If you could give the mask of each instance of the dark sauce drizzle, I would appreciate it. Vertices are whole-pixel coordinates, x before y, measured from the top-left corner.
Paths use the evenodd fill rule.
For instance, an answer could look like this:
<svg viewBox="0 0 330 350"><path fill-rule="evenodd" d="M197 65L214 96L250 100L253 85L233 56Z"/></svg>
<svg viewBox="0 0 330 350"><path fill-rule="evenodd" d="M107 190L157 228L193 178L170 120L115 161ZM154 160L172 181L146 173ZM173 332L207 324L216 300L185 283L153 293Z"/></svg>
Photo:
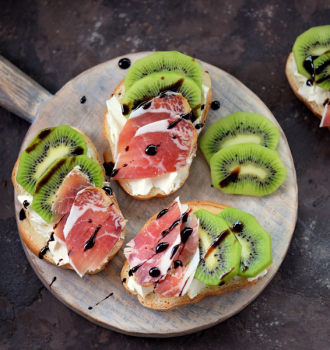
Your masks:
<svg viewBox="0 0 330 350"><path fill-rule="evenodd" d="M48 243L46 246L41 249L38 256L39 256L39 259L43 259L43 257L47 252L49 250Z"/></svg>
<svg viewBox="0 0 330 350"><path fill-rule="evenodd" d="M99 230L101 229L102 225L98 225L93 234L88 240L85 244L84 248L84 252L85 251L94 247L95 243L95 237Z"/></svg>
<svg viewBox="0 0 330 350"><path fill-rule="evenodd" d="M50 133L55 129L52 128L47 128L40 132L38 136L37 135L37 140L35 140L35 142L27 148L26 148L25 152L28 153L32 152Z"/></svg>
<svg viewBox="0 0 330 350"><path fill-rule="evenodd" d="M203 259L204 260L211 254L230 233L229 229L224 231L222 231L214 240L211 244L206 253Z"/></svg>
<svg viewBox="0 0 330 350"><path fill-rule="evenodd" d="M82 96L80 100L80 103L83 104L85 103L87 99L86 100L86 96Z"/></svg>
<svg viewBox="0 0 330 350"><path fill-rule="evenodd" d="M104 301L113 295L113 293L111 293L108 295L103 299L94 305L94 307L97 306L102 302ZM90 307L89 305L88 310L92 310L93 308L91 305Z"/></svg>
<svg viewBox="0 0 330 350"><path fill-rule="evenodd" d="M195 125L195 127L198 131L200 129L205 125L201 123L202 124L199 124Z"/></svg>
<svg viewBox="0 0 330 350"><path fill-rule="evenodd" d="M159 269L156 267L154 267L149 270L149 275L154 278L159 277L161 273Z"/></svg>
<svg viewBox="0 0 330 350"><path fill-rule="evenodd" d="M128 69L130 67L131 63L130 59L126 58L123 58L119 60L118 65L121 69Z"/></svg>
<svg viewBox="0 0 330 350"><path fill-rule="evenodd" d="M174 267L175 269L180 266L181 268L183 265L181 260L176 260L174 263Z"/></svg>
<svg viewBox="0 0 330 350"><path fill-rule="evenodd" d="M53 284L56 280L56 276L54 277L53 278L50 284L49 285L50 289L51 288Z"/></svg>
<svg viewBox="0 0 330 350"><path fill-rule="evenodd" d="M23 202L23 206L25 209L31 204L26 200L24 200Z"/></svg>
<svg viewBox="0 0 330 350"><path fill-rule="evenodd" d="M182 119L181 118L174 121L168 125L167 129L171 129L175 127Z"/></svg>
<svg viewBox="0 0 330 350"><path fill-rule="evenodd" d="M114 166L114 163L112 162L105 162L103 163L106 173L107 176L111 176Z"/></svg>
<svg viewBox="0 0 330 350"><path fill-rule="evenodd" d="M159 219L160 218L167 213L169 209L164 209L160 211L157 216L156 219Z"/></svg>
<svg viewBox="0 0 330 350"><path fill-rule="evenodd" d="M219 101L213 101L211 104L211 109L216 110L218 110L219 109L221 105Z"/></svg>
<svg viewBox="0 0 330 350"><path fill-rule="evenodd" d="M122 282L123 284L126 283L126 278L123 278Z"/></svg>
<svg viewBox="0 0 330 350"><path fill-rule="evenodd" d="M141 264L139 265L138 265L134 267L129 270L129 276L133 276L133 272L134 274L140 267L141 266L143 265Z"/></svg>
<svg viewBox="0 0 330 350"><path fill-rule="evenodd" d="M113 195L113 191L111 187L107 186L104 186L102 189L108 194L106 195L112 196Z"/></svg>
<svg viewBox="0 0 330 350"><path fill-rule="evenodd" d="M221 188L226 187L232 182L236 182L236 181L238 178L240 171L240 167L237 167L225 178L219 182L219 184Z"/></svg>
<svg viewBox="0 0 330 350"><path fill-rule="evenodd" d="M161 235L163 236L161 237L164 237L170 232L180 223L180 219L177 220L167 229L163 231L162 231Z"/></svg>
<svg viewBox="0 0 330 350"><path fill-rule="evenodd" d="M168 248L169 244L170 243L162 242L160 243L156 246L156 254L163 252Z"/></svg>
<svg viewBox="0 0 330 350"><path fill-rule="evenodd" d="M19 218L22 222L26 217L25 210L22 208L19 213Z"/></svg>
<svg viewBox="0 0 330 350"><path fill-rule="evenodd" d="M148 155L152 156L156 155L158 150L157 151L157 146L152 144L150 145L148 145L145 150L145 153Z"/></svg>
<svg viewBox="0 0 330 350"><path fill-rule="evenodd" d="M181 234L181 239L182 243L186 243L190 236L193 231L193 229L191 228L187 227L183 229L180 234Z"/></svg>
<svg viewBox="0 0 330 350"><path fill-rule="evenodd" d="M176 253L180 245L180 244L176 245L172 248L172 250L171 254L170 259L172 259Z"/></svg>
<svg viewBox="0 0 330 350"><path fill-rule="evenodd" d="M232 231L235 233L239 233L243 231L244 227L243 223L240 221L238 221L234 223L232 227Z"/></svg>
<svg viewBox="0 0 330 350"><path fill-rule="evenodd" d="M120 169L113 169L111 176L111 177L115 177L117 174L119 170Z"/></svg>

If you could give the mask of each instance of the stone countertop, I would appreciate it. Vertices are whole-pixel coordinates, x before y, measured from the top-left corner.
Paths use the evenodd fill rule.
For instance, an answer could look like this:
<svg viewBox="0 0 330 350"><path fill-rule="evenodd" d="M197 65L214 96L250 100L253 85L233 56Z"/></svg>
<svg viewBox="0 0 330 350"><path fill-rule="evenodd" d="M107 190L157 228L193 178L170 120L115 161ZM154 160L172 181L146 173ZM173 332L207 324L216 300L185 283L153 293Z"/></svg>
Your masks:
<svg viewBox="0 0 330 350"><path fill-rule="evenodd" d="M215 327L188 336L166 339L151 339L130 337L96 326L65 307L42 285L30 266L22 249L14 216L13 189L10 178L23 138L29 127L27 122L0 108L0 135L2 150L0 154L1 221L0 250L0 349L155 349L210 349L214 347L224 349L327 349L330 342L330 275L329 271L330 225L329 207L330 203L330 132L319 128L319 121L292 92L284 74L285 63L296 37L310 27L329 23L330 5L325 1L251 1L245 0L217 1L114 1L58 2L29 0L17 2L1 2L0 21L0 53L50 92L55 93L68 81L88 68L112 58L132 52L151 50L178 50L215 65L235 76L260 97L274 114L287 136L297 170L299 193L299 209L297 225L289 251L278 273L262 294L241 312Z"/></svg>

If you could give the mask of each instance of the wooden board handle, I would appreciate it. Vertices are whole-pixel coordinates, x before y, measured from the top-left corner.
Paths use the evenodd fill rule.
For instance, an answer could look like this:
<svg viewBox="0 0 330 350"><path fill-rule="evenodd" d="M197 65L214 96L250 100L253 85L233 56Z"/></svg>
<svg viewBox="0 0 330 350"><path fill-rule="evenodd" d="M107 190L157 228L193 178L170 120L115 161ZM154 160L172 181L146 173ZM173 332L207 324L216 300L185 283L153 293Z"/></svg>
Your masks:
<svg viewBox="0 0 330 350"><path fill-rule="evenodd" d="M53 95L42 87L3 57L0 54L0 105L17 115L32 123L35 119L38 111L41 105Z"/></svg>

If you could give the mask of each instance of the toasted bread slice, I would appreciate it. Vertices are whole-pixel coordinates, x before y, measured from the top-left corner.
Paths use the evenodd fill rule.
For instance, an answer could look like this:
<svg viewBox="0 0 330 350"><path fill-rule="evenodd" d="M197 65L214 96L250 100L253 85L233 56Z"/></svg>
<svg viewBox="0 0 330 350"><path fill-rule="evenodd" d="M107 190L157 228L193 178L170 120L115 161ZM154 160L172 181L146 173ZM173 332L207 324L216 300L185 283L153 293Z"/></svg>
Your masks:
<svg viewBox="0 0 330 350"><path fill-rule="evenodd" d="M209 296L220 296L236 290L250 286L256 283L257 279L249 282L248 279L236 276L221 286L205 286L201 293L191 299L187 294L180 297L163 297L154 293L150 293L144 298L135 292L130 290L127 285L127 282L129 278L129 273L130 267L128 261L125 260L121 273L121 278L126 289L132 294L137 296L140 303L144 306L148 308L161 311L165 311L177 308L185 305L194 304ZM226 208L226 205L208 201L191 201L181 204L186 204L193 209L194 212L202 208L215 215L216 215L224 209ZM147 221L141 230L152 221L155 220L158 213L157 213Z"/></svg>
<svg viewBox="0 0 330 350"><path fill-rule="evenodd" d="M295 94L318 118L322 119L323 114L324 110L324 106L323 103L317 103L314 101L310 101L299 93L299 88L305 83L298 79L298 77L294 74L295 70L295 61L293 53L291 52L287 60L285 73L286 73L287 78L292 89Z"/></svg>
<svg viewBox="0 0 330 350"><path fill-rule="evenodd" d="M122 189L128 194L133 197L140 200L147 200L154 197L164 197L170 195L181 187L189 176L190 165L188 165L186 170L181 170L185 172L181 178L180 183L176 184L175 188L168 194L167 194L158 188L153 187L147 195L133 195L131 187L128 180L117 180ZM103 130L104 136L109 142L110 147L108 151L104 155L105 161L115 163L114 157L115 149L115 144L111 141L110 132L110 126L108 122L107 117L108 111L106 107L103 123ZM205 125L206 118L212 101L211 80L207 71L203 71L202 83L209 88L204 109L203 109L199 123ZM111 96L116 96L120 103L123 100L125 92L124 80L123 79L116 88ZM197 139L194 146L192 158L196 157L197 147ZM199 131L203 130L201 128Z"/></svg>
<svg viewBox="0 0 330 350"><path fill-rule="evenodd" d="M38 256L42 248L46 246L48 240L45 236L38 232L38 226L34 222L30 220L30 215L28 210L25 209L26 219L19 221L18 228L23 241L30 251L37 256ZM119 239L119 240L109 253L107 257L101 266L97 270L88 272L91 274L97 273L104 269L105 267L121 248L124 242L125 232L125 227ZM101 159L93 143L83 132L76 128L73 128L84 136L87 145L89 157L101 166L105 179L105 173ZM18 195L30 195L16 180L19 162L19 157L15 164L12 174L12 182ZM52 255L49 251L42 257L48 262L55 265ZM61 268L73 270L72 266L68 264L60 266ZM119 208L115 195L113 195L113 199Z"/></svg>

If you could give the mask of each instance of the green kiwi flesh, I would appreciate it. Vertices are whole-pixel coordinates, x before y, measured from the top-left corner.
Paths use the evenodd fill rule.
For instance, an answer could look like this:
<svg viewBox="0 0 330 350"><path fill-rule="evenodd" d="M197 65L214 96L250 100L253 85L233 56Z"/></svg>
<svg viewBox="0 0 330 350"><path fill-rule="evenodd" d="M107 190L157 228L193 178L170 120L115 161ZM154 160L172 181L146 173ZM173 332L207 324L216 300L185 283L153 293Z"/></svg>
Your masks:
<svg viewBox="0 0 330 350"><path fill-rule="evenodd" d="M278 128L268 119L260 114L243 112L237 112L226 117L216 122L209 127L201 139L200 147L207 161L210 162L211 157L217 152L223 148L234 145L244 143L254 143L275 150L277 146L280 136Z"/></svg>
<svg viewBox="0 0 330 350"><path fill-rule="evenodd" d="M315 81L317 85L318 86L328 91L330 91L330 51L328 51L317 58L313 61L315 74Z"/></svg>
<svg viewBox="0 0 330 350"><path fill-rule="evenodd" d="M62 125L60 126L44 129L39 132L20 155L17 175L16 180L29 194L33 195L35 191L35 187L36 183L55 161L61 158L87 154L87 145L83 135L67 125Z"/></svg>
<svg viewBox="0 0 330 350"><path fill-rule="evenodd" d="M212 182L213 186L218 188L225 193L261 196L267 195L273 192L285 181L286 175L286 169L277 152L256 144L239 144L224 148L212 156L210 162Z"/></svg>
<svg viewBox="0 0 330 350"><path fill-rule="evenodd" d="M299 36L298 36L292 49L297 67L299 73L303 75L308 78L312 78L312 74L308 68L306 70L306 60L309 56L313 59L321 55L330 49L330 25L325 25L311 28Z"/></svg>
<svg viewBox="0 0 330 350"><path fill-rule="evenodd" d="M200 261L194 277L206 285L219 285L227 281L239 273L241 252L242 247L236 239L225 220L214 215L203 209L200 209L194 213L199 220L199 239Z"/></svg>
<svg viewBox="0 0 330 350"><path fill-rule="evenodd" d="M104 177L101 166L85 155L79 155L81 156L76 156L60 159L52 165L48 171L42 176L36 184L36 188L31 207L48 223L52 222L52 215L53 217L52 207L56 194L67 174L74 168L78 166L81 172L88 176L89 179L92 184L97 187L102 187Z"/></svg>
<svg viewBox="0 0 330 350"><path fill-rule="evenodd" d="M238 274L242 277L248 278L255 277L267 268L272 262L271 237L261 226L258 222L252 215L235 208L227 207L216 216L224 219L227 223L242 247L241 255L240 270Z"/></svg>
<svg viewBox="0 0 330 350"><path fill-rule="evenodd" d="M164 52L157 52L136 61L128 71L124 81L125 81L125 89L127 92L136 81L156 72L166 72L171 71L176 73L181 76L190 78L195 81L195 82L200 89L202 88L202 66L193 58L176 51L166 51Z"/></svg>
<svg viewBox="0 0 330 350"><path fill-rule="evenodd" d="M151 99L157 96L162 92L167 91L173 91L182 94L187 100L192 110L193 118L195 120L201 115L201 90L193 80L187 77L183 77L174 72L161 72L151 74L135 82L133 86L126 92L122 102L125 117L128 117L132 109L136 108L142 103Z"/></svg>

